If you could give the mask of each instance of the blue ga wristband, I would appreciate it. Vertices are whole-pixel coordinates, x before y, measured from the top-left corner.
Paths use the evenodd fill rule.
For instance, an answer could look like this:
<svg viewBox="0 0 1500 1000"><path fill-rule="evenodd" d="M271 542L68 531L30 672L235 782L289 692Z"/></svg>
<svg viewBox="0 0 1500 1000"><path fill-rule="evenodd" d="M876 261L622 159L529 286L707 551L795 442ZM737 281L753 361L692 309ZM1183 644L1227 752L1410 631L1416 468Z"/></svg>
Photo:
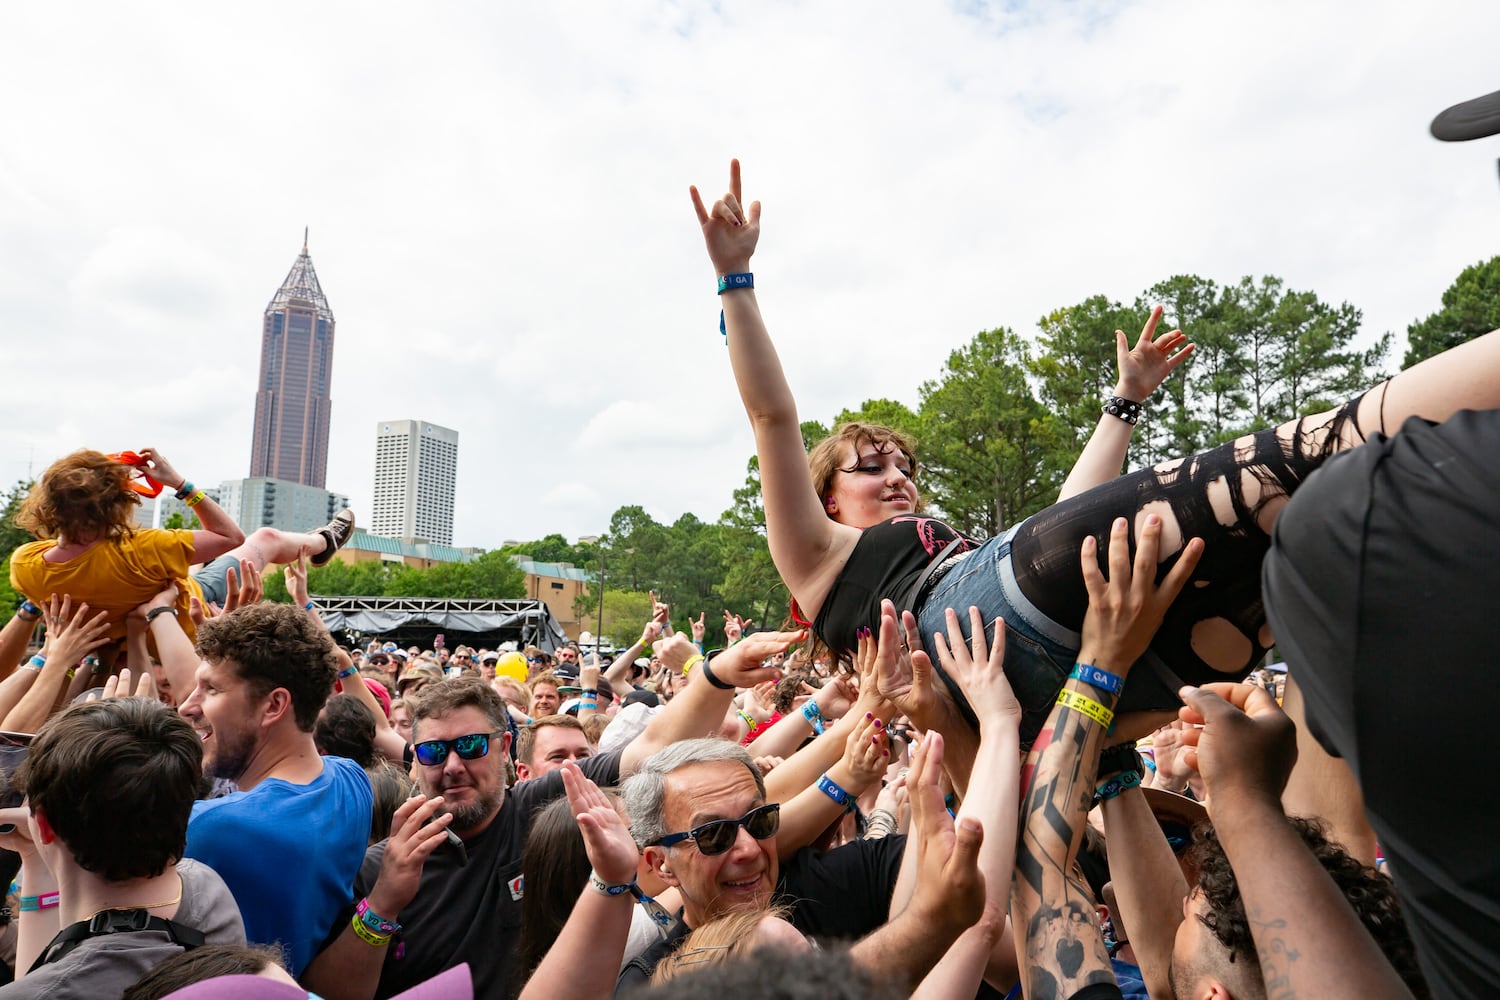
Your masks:
<svg viewBox="0 0 1500 1000"><path fill-rule="evenodd" d="M1117 696L1121 693L1125 682L1124 678L1089 664L1077 662L1071 672L1070 677L1110 694Z"/></svg>
<svg viewBox="0 0 1500 1000"><path fill-rule="evenodd" d="M730 290L754 288L754 278L752 273L732 273L719 277L717 284L717 291L720 296ZM725 337L727 345L727 330L724 313L721 308L719 328L721 335Z"/></svg>
<svg viewBox="0 0 1500 1000"><path fill-rule="evenodd" d="M829 797L833 802L846 809L850 807L853 797L832 780L825 772L818 780L816 788Z"/></svg>

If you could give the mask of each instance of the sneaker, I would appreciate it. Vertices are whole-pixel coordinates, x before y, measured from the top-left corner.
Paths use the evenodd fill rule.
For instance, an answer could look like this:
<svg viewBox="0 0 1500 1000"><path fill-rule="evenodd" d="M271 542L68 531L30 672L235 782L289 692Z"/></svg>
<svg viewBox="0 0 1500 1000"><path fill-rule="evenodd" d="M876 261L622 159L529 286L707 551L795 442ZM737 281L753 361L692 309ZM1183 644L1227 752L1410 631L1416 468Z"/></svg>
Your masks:
<svg viewBox="0 0 1500 1000"><path fill-rule="evenodd" d="M351 538L355 528L355 516L348 508L339 512L329 524L315 532L325 538L328 544L323 552L311 558L311 565L322 566L328 563L336 552Z"/></svg>

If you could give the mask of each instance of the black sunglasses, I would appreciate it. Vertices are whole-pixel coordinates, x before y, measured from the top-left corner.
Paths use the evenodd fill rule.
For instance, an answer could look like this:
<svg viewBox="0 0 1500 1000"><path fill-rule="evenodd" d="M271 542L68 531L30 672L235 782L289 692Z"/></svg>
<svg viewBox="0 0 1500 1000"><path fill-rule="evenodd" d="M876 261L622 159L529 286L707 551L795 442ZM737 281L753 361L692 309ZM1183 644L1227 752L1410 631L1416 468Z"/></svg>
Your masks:
<svg viewBox="0 0 1500 1000"><path fill-rule="evenodd" d="M693 840L702 854L706 856L715 856L728 851L736 841L739 829L742 825L755 840L765 840L774 836L779 830L779 803L771 803L753 809L741 818L710 821L688 831L666 835L656 842L663 847L670 847L689 839Z"/></svg>
<svg viewBox="0 0 1500 1000"><path fill-rule="evenodd" d="M419 763L429 766L441 765L446 762L450 752L456 752L462 760L473 760L485 757L489 753L491 737L499 733L477 733L462 736L449 740L435 740L418 743L414 747L415 757Z"/></svg>

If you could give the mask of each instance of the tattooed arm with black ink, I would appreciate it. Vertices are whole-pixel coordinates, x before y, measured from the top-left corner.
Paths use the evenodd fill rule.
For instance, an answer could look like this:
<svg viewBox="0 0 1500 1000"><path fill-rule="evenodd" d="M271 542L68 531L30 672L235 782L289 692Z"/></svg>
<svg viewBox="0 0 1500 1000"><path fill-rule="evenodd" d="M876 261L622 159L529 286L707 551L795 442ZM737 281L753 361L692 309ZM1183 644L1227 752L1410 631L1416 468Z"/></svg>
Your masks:
<svg viewBox="0 0 1500 1000"><path fill-rule="evenodd" d="M1371 1000L1412 995L1343 892L1283 813L1280 799L1298 752L1293 724L1264 690L1250 685L1225 683L1182 688L1184 721L1204 729L1187 729L1188 763L1202 774L1210 790L1209 814L1234 875L1259 962L1266 995L1271 1000L1345 996Z"/></svg>
<svg viewBox="0 0 1500 1000"><path fill-rule="evenodd" d="M1027 1000L1065 1000L1092 986L1107 988L1115 984L1092 898L1075 873L1074 862L1095 790L1094 780L1098 757L1122 683L1132 664L1144 652L1166 609L1195 568L1204 546L1196 539L1186 544L1181 557L1159 586L1155 582L1162 527L1158 516L1142 517L1134 568L1131 564L1128 521L1120 517L1112 526L1108 552L1109 580L1100 571L1095 538L1085 538L1080 558L1090 601L1083 629L1079 661L1031 752L1023 775L1022 822L1012 897L1012 923L1023 942L1020 952Z"/></svg>

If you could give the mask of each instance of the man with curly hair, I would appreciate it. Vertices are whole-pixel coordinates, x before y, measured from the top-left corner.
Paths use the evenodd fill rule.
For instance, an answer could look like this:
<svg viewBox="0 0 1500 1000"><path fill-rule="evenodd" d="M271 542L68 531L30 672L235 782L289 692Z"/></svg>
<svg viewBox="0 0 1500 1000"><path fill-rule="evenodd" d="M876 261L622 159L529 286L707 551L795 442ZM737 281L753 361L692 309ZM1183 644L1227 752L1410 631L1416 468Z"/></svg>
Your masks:
<svg viewBox="0 0 1500 1000"><path fill-rule="evenodd" d="M1205 822L1196 829L1188 861L1200 871L1199 882L1185 902L1183 922L1179 925L1169 975L1173 998L1183 999L1217 994L1240 1000L1266 997L1268 992L1237 878L1212 824ZM1423 998L1429 994L1416 960L1416 953L1390 879L1364 865L1326 837L1322 825L1315 820L1291 817L1287 820L1336 885L1414 996ZM1259 864L1277 864L1276 857L1260 858Z"/></svg>
<svg viewBox="0 0 1500 1000"><path fill-rule="evenodd" d="M198 632L196 686L183 701L179 712L199 732L206 775L233 782L238 791L225 797L196 802L188 829L186 856L206 862L225 879L240 907L248 939L255 944L279 943L286 949L289 971L298 976L352 898L352 884L363 860L372 816L372 791L364 771L349 759L319 756L313 733L320 712L332 691L338 667L332 637L295 606L259 602L205 622ZM178 628L172 615L154 617L152 630Z"/></svg>

